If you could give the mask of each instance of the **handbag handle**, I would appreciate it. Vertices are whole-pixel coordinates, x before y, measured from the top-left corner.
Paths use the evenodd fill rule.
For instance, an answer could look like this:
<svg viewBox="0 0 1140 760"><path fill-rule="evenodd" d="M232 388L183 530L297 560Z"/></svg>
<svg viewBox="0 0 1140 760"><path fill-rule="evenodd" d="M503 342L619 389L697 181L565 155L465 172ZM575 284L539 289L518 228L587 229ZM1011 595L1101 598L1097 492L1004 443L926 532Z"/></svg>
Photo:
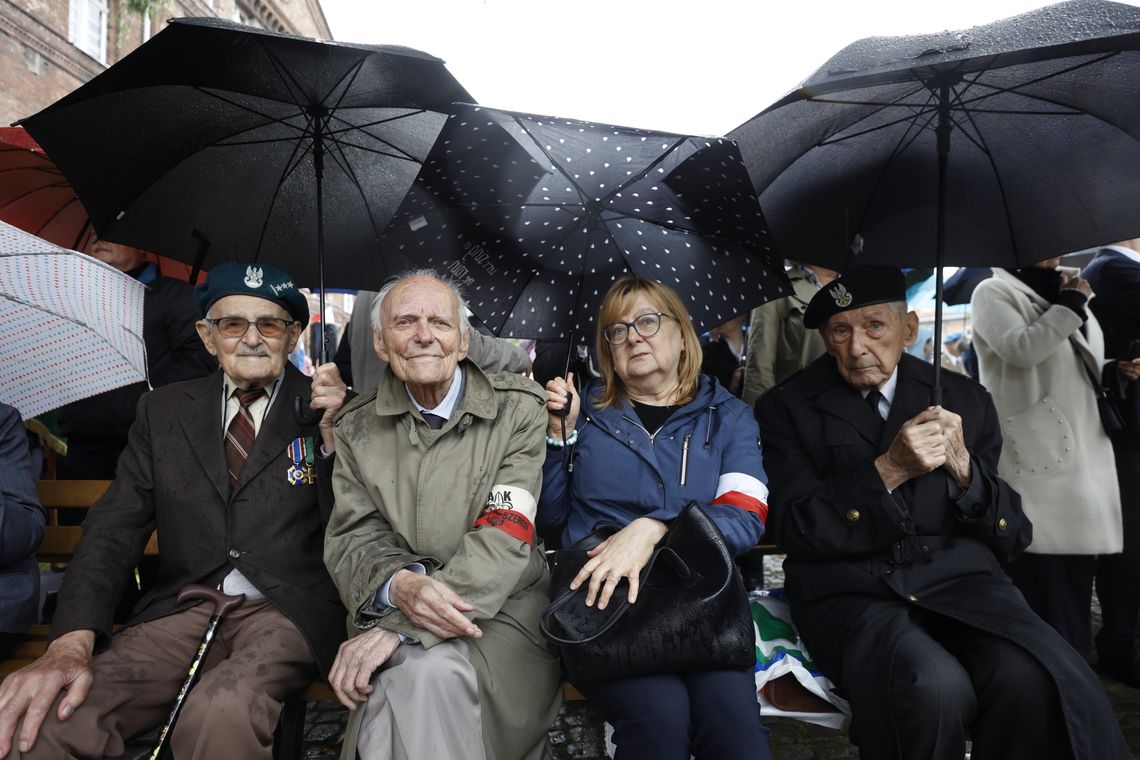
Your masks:
<svg viewBox="0 0 1140 760"><path fill-rule="evenodd" d="M1081 365L1094 388L1098 397L1105 398L1107 397L1106 391L1094 372L1087 362L1084 355L1081 351L1079 346L1071 334L1068 339L1074 350Z"/></svg>
<svg viewBox="0 0 1140 760"><path fill-rule="evenodd" d="M575 596L587 592L582 586L575 590L567 590L554 599L540 619L540 628L543 635L552 643L562 646L581 646L596 640L616 625L626 613L631 605L628 599L628 593L618 594L619 590L623 590L629 583L623 579L615 587L611 602L618 596L617 607L613 608L606 622L594 634L578 639L567 639L552 632L550 624L557 612L572 602ZM681 578L686 579L691 575L688 567L675 551L667 547L661 547L654 550L649 561L638 575L643 587L657 561L662 558L671 565Z"/></svg>

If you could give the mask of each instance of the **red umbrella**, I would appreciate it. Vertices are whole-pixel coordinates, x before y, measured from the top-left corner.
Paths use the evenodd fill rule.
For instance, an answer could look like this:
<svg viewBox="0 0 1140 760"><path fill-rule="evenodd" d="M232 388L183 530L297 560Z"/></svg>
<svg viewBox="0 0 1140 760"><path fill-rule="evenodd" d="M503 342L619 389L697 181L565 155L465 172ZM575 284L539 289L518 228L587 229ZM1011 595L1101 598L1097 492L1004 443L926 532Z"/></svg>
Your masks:
<svg viewBox="0 0 1140 760"><path fill-rule="evenodd" d="M72 250L87 251L92 241L93 232L87 212L55 164L23 127L0 128L0 220L55 244ZM149 252L148 257L158 265L162 275L188 281L193 267ZM202 271L199 281L206 275Z"/></svg>
<svg viewBox="0 0 1140 760"><path fill-rule="evenodd" d="M0 220L6 222L62 247L77 250L90 228L87 212L78 199L70 184L31 136L21 127L0 128Z"/></svg>

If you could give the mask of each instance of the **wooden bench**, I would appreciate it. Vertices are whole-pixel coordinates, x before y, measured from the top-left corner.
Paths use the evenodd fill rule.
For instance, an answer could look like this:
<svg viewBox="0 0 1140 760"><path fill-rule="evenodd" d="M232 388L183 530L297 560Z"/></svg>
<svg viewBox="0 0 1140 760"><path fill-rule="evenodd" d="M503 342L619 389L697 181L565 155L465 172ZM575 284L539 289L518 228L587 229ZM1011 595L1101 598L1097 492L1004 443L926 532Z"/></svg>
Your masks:
<svg viewBox="0 0 1140 760"><path fill-rule="evenodd" d="M37 480L37 492L48 517L41 546L37 553L39 561L65 565L73 559L83 529L78 525L60 525L60 509L85 510L91 507L108 488L111 481L101 480ZM313 682L303 694L286 702L275 734L274 749L275 760L299 760L303 754L303 732L307 702L336 700L335 694L324 682ZM48 643L48 625L36 625L20 639L9 659L0 662L0 681L9 674L31 663L45 651ZM563 700L568 701L582 701L586 698L569 682L563 683ZM778 548L770 544L762 544L750 550L747 556L759 556L778 553ZM145 556L157 556L159 551L157 535L152 534L144 551Z"/></svg>

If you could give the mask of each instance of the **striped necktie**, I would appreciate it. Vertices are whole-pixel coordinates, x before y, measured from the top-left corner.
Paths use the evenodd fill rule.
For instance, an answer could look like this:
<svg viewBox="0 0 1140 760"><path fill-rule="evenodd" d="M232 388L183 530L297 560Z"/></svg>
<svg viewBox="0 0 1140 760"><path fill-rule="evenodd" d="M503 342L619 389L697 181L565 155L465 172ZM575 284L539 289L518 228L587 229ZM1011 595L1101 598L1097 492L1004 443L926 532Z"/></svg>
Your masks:
<svg viewBox="0 0 1140 760"><path fill-rule="evenodd" d="M265 394L263 387L249 390L235 389L234 394L238 397L239 409L228 426L225 439L225 454L231 491L234 487L252 448L256 434L253 420L249 407Z"/></svg>

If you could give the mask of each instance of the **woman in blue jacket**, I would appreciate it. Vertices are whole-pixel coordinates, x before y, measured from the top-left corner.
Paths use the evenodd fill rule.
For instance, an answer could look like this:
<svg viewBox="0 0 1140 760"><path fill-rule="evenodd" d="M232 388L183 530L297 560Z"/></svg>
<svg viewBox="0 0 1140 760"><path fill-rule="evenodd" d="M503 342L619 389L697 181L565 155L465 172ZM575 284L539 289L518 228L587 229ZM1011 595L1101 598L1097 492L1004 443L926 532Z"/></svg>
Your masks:
<svg viewBox="0 0 1140 760"><path fill-rule="evenodd" d="M647 280L625 279L617 281L604 298L598 321L597 351L602 384L589 387L585 407L569 389L573 377L557 378L548 382L548 450L538 511L539 526L564 525L563 544L571 545L605 522L625 526L596 548L571 587L588 584L587 603L604 610L619 580L629 578L629 603L636 603L639 574L673 518L693 499L702 505L722 530L732 551L738 555L757 543L765 528L767 491L758 443L758 427L749 408L710 377L699 374L703 352L681 299L669 287ZM631 678L577 686L613 727L618 760L750 759L770 758L767 729L761 723L752 668ZM559 413L570 400L565 429L574 431L563 441Z"/></svg>

